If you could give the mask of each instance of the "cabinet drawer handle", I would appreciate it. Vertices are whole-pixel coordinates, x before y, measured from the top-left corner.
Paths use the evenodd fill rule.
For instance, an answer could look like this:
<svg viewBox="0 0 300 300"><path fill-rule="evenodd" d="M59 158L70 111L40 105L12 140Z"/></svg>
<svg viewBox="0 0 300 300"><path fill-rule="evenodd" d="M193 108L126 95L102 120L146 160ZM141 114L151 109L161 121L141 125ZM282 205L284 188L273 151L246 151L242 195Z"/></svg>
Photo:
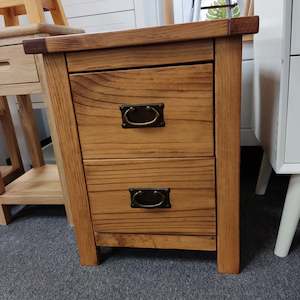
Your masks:
<svg viewBox="0 0 300 300"><path fill-rule="evenodd" d="M163 110L164 108L164 104L148 104L144 105L122 105L120 108L122 115L122 128L135 128L156 127L161 127L165 126Z"/></svg>
<svg viewBox="0 0 300 300"><path fill-rule="evenodd" d="M169 198L170 190L171 189L129 189L129 190L131 197L131 207L134 208L142 208L146 209L159 208L171 208L170 197Z"/></svg>

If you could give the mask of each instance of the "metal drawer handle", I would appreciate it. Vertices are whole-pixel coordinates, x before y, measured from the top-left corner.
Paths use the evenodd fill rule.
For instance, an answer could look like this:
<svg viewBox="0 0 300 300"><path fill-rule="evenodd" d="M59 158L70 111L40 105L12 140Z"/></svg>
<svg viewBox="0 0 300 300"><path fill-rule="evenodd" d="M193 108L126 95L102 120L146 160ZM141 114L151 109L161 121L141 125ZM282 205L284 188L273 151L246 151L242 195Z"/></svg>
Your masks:
<svg viewBox="0 0 300 300"><path fill-rule="evenodd" d="M4 70L8 70L10 67L10 61L8 60L4 60L0 61L0 69Z"/></svg>
<svg viewBox="0 0 300 300"><path fill-rule="evenodd" d="M122 115L122 128L134 128L155 127L161 127L165 126L164 117L163 112L164 104L149 104L145 105L122 105L120 108Z"/></svg>
<svg viewBox="0 0 300 300"><path fill-rule="evenodd" d="M169 197L170 189L130 189L129 191L131 195L131 207L134 208L142 208L146 209L161 208L169 208L172 206L171 205Z"/></svg>

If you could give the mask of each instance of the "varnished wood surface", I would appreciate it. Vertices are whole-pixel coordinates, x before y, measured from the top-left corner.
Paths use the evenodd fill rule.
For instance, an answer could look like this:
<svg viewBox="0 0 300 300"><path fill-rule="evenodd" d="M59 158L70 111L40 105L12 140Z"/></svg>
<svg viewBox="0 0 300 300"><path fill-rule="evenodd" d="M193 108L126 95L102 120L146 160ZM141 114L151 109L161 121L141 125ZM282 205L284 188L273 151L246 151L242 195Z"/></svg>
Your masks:
<svg viewBox="0 0 300 300"><path fill-rule="evenodd" d="M96 247L90 213L88 196L85 179L81 153L75 117L65 59L64 55L60 54L56 54L45 57L43 62L44 72L43 80L45 81L44 90L46 94L49 113L51 117L51 125L54 132L61 156L59 161L63 170L62 176L65 176L65 182L71 206L76 235L80 256L80 261L82 265L94 265L98 263Z"/></svg>
<svg viewBox="0 0 300 300"><path fill-rule="evenodd" d="M69 36L42 38L34 40L28 40L24 41L24 45L26 53L39 53L66 52L87 50L131 46L151 44L165 43L213 38L235 35L251 34L258 32L258 25L259 21L258 17L241 17L241 18L210 21L206 21L183 24L155 27L116 32L88 34L84 34Z"/></svg>
<svg viewBox="0 0 300 300"><path fill-rule="evenodd" d="M67 56L68 69L70 73L90 71L138 67L155 66L182 63L186 63L206 61L212 61L214 56L213 40L201 40L187 43L183 42L177 43L131 47L130 47L96 50L72 53L68 53Z"/></svg>
<svg viewBox="0 0 300 300"><path fill-rule="evenodd" d="M0 225L7 225L9 223L10 219L10 212L8 207L0 204ZM5 192L5 188L3 179L3 175L0 168L0 197Z"/></svg>
<svg viewBox="0 0 300 300"><path fill-rule="evenodd" d="M166 234L174 234L197 235L214 236L216 233L214 159L130 159L118 160L109 160L85 161L85 171L89 195L92 218L95 232L123 233ZM135 209L131 208L129 188L170 188L171 209Z"/></svg>
<svg viewBox="0 0 300 300"><path fill-rule="evenodd" d="M166 157L214 156L213 133L213 75L212 64L197 65L120 71L73 75L70 78L83 158L88 159L114 158ZM165 103L164 114L166 126L162 128L145 128L125 129L121 127L122 119L119 105L126 104L147 104L149 103Z"/></svg>
<svg viewBox="0 0 300 300"><path fill-rule="evenodd" d="M1 167L1 171L5 185L9 183L20 175L24 173L24 170L21 156L15 131L12 119L7 100L6 96L0 96L0 109L2 112L0 115L0 124L2 128L3 136L6 144L6 148L12 165L10 169L7 167Z"/></svg>
<svg viewBox="0 0 300 300"><path fill-rule="evenodd" d="M57 169L56 165L46 165L39 168L32 169L5 187L5 193L0 196L0 203L14 205L18 204L22 205L23 204L27 205L32 204L41 204L45 205L52 204L62 204L64 203Z"/></svg>
<svg viewBox="0 0 300 300"><path fill-rule="evenodd" d="M71 226L74 226L73 218L70 205L70 201L69 194L67 189L66 178L64 171L64 166L62 160L62 156L57 134L53 115L46 109L51 136L55 157L56 162L58 169L64 200L65 209L68 221ZM49 106L48 102L50 101L50 97L48 91L48 87L46 78L46 74L44 66L44 63L42 55L36 55L35 58L38 71L40 77L41 85L43 87L44 95L43 99L47 108Z"/></svg>
<svg viewBox="0 0 300 300"><path fill-rule="evenodd" d="M17 167L9 166L3 165L5 166L0 166L0 172L2 175L5 186L6 185L10 183L14 180L19 177L23 174L24 174L24 170L22 165L19 165L22 167Z"/></svg>
<svg viewBox="0 0 300 300"><path fill-rule="evenodd" d="M100 233L96 232L95 235L97 246L118 247L143 248L166 249L177 249L192 250L215 251L216 249L216 242L215 237L209 236L191 236L161 235L139 234L120 234Z"/></svg>
<svg viewBox="0 0 300 300"><path fill-rule="evenodd" d="M3 28L1 28L0 35L0 39L7 38L22 36L21 37L41 34L58 35L78 34L84 32L84 30L70 27L51 24L29 24L31 25L19 26L11 26Z"/></svg>
<svg viewBox="0 0 300 300"><path fill-rule="evenodd" d="M32 83L26 83L10 84L0 85L0 96L10 96L32 94L38 94L42 92L40 82L36 82Z"/></svg>
<svg viewBox="0 0 300 300"><path fill-rule="evenodd" d="M39 82L38 74L36 69L34 57L31 55L25 55L22 45L11 45L13 46L0 47L0 89L1 85L10 84L28 83Z"/></svg>
<svg viewBox="0 0 300 300"><path fill-rule="evenodd" d="M31 160L32 166L35 168L43 166L45 164L44 160L41 146L39 138L38 129L35 120L34 112L33 111L31 99L29 95L17 95L17 99L19 106L19 113L23 130L25 135L26 139L27 146Z"/></svg>
<svg viewBox="0 0 300 300"><path fill-rule="evenodd" d="M215 57L216 61L215 74L215 102L216 110L215 114L216 130L216 150L217 206L217 221L218 231L217 241L218 271L224 273L239 273L240 267L240 124L241 102L241 72L242 50L242 42L241 37L218 39L216 42L216 52Z"/></svg>

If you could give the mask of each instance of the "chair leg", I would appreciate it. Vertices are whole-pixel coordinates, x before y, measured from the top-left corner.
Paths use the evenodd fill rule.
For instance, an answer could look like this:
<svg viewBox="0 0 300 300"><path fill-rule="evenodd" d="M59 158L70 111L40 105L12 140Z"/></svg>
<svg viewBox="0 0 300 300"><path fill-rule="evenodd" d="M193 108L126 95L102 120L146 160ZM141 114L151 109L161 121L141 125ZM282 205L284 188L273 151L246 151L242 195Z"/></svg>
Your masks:
<svg viewBox="0 0 300 300"><path fill-rule="evenodd" d="M8 206L2 205L0 203L0 225L7 225L10 221L10 211ZM5 192L5 188L2 176L1 177L1 172L0 174L0 195L1 195Z"/></svg>
<svg viewBox="0 0 300 300"><path fill-rule="evenodd" d="M38 131L34 116L31 99L29 95L17 95L17 99L19 106L19 113L22 125L23 130L26 138L28 151L31 157L32 166L35 168L43 166L45 164L41 147L38 135Z"/></svg>
<svg viewBox="0 0 300 300"><path fill-rule="evenodd" d="M277 256L281 257L285 257L288 255L289 251L300 217L300 175L292 175L290 179L289 185L282 215L276 244L274 252Z"/></svg>
<svg viewBox="0 0 300 300"><path fill-rule="evenodd" d="M25 8L27 16L31 24L32 23L45 23L45 18L44 11L42 3L42 1L38 0L24 0Z"/></svg>
<svg viewBox="0 0 300 300"><path fill-rule="evenodd" d="M15 15L15 13L14 8L5 8L4 10L5 12L3 16L4 18L4 22L5 26L15 26L19 25L19 21L18 16Z"/></svg>
<svg viewBox="0 0 300 300"><path fill-rule="evenodd" d="M268 186L269 181L272 173L272 167L266 154L264 152L263 157L262 161L256 187L256 194L259 195L264 195Z"/></svg>
<svg viewBox="0 0 300 300"><path fill-rule="evenodd" d="M11 217L9 206L4 205L0 205L0 225L8 225L10 223Z"/></svg>
<svg viewBox="0 0 300 300"><path fill-rule="evenodd" d="M2 127L5 140L9 156L11 160L12 166L15 173L20 175L24 173L24 169L20 152L16 135L15 130L7 100L7 98L3 96L0 96L0 109L3 111L1 117L0 115L0 120ZM4 183L6 184L12 180L10 180L6 181L6 179L4 179Z"/></svg>
<svg viewBox="0 0 300 300"><path fill-rule="evenodd" d="M64 11L61 1L62 0L53 0L53 2L55 9L50 11L55 25L61 25L68 26L68 22L66 17Z"/></svg>

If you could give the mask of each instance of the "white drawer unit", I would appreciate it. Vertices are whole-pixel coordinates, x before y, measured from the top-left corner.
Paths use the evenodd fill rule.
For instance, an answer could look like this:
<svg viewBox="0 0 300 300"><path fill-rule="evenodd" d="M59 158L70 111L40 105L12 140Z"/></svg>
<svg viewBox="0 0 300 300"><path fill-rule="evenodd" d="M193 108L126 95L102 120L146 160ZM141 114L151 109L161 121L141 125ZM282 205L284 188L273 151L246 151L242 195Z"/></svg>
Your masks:
<svg viewBox="0 0 300 300"><path fill-rule="evenodd" d="M122 11L134 10L134 0L64 0L62 1L67 18L95 15L98 14L103 14Z"/></svg>
<svg viewBox="0 0 300 300"><path fill-rule="evenodd" d="M291 54L294 55L300 55L300 2L299 0L295 0L293 1L292 20L292 30L291 49Z"/></svg>
<svg viewBox="0 0 300 300"><path fill-rule="evenodd" d="M289 92L288 103L287 124L286 147L286 151L285 160L287 164L300 164L300 137L299 133L300 127L300 84L299 86L300 78L300 56L292 56L290 60L290 69Z"/></svg>
<svg viewBox="0 0 300 300"><path fill-rule="evenodd" d="M277 240L274 253L282 258L288 254L300 217L300 140L299 136L300 124L300 6L300 0L265 0L255 2L256 14L260 16L260 32L255 37L255 93L256 97L255 116L256 133L264 149L264 155L256 190L261 195L265 193L272 170L279 174L287 174L291 175L289 186L281 219Z"/></svg>
<svg viewBox="0 0 300 300"><path fill-rule="evenodd" d="M134 11L125 11L123 12L119 12L106 14L89 16L69 19L69 22L72 27L80 28L84 29L87 33L96 32L117 31L119 30L132 29L136 27L135 22L135 18Z"/></svg>

